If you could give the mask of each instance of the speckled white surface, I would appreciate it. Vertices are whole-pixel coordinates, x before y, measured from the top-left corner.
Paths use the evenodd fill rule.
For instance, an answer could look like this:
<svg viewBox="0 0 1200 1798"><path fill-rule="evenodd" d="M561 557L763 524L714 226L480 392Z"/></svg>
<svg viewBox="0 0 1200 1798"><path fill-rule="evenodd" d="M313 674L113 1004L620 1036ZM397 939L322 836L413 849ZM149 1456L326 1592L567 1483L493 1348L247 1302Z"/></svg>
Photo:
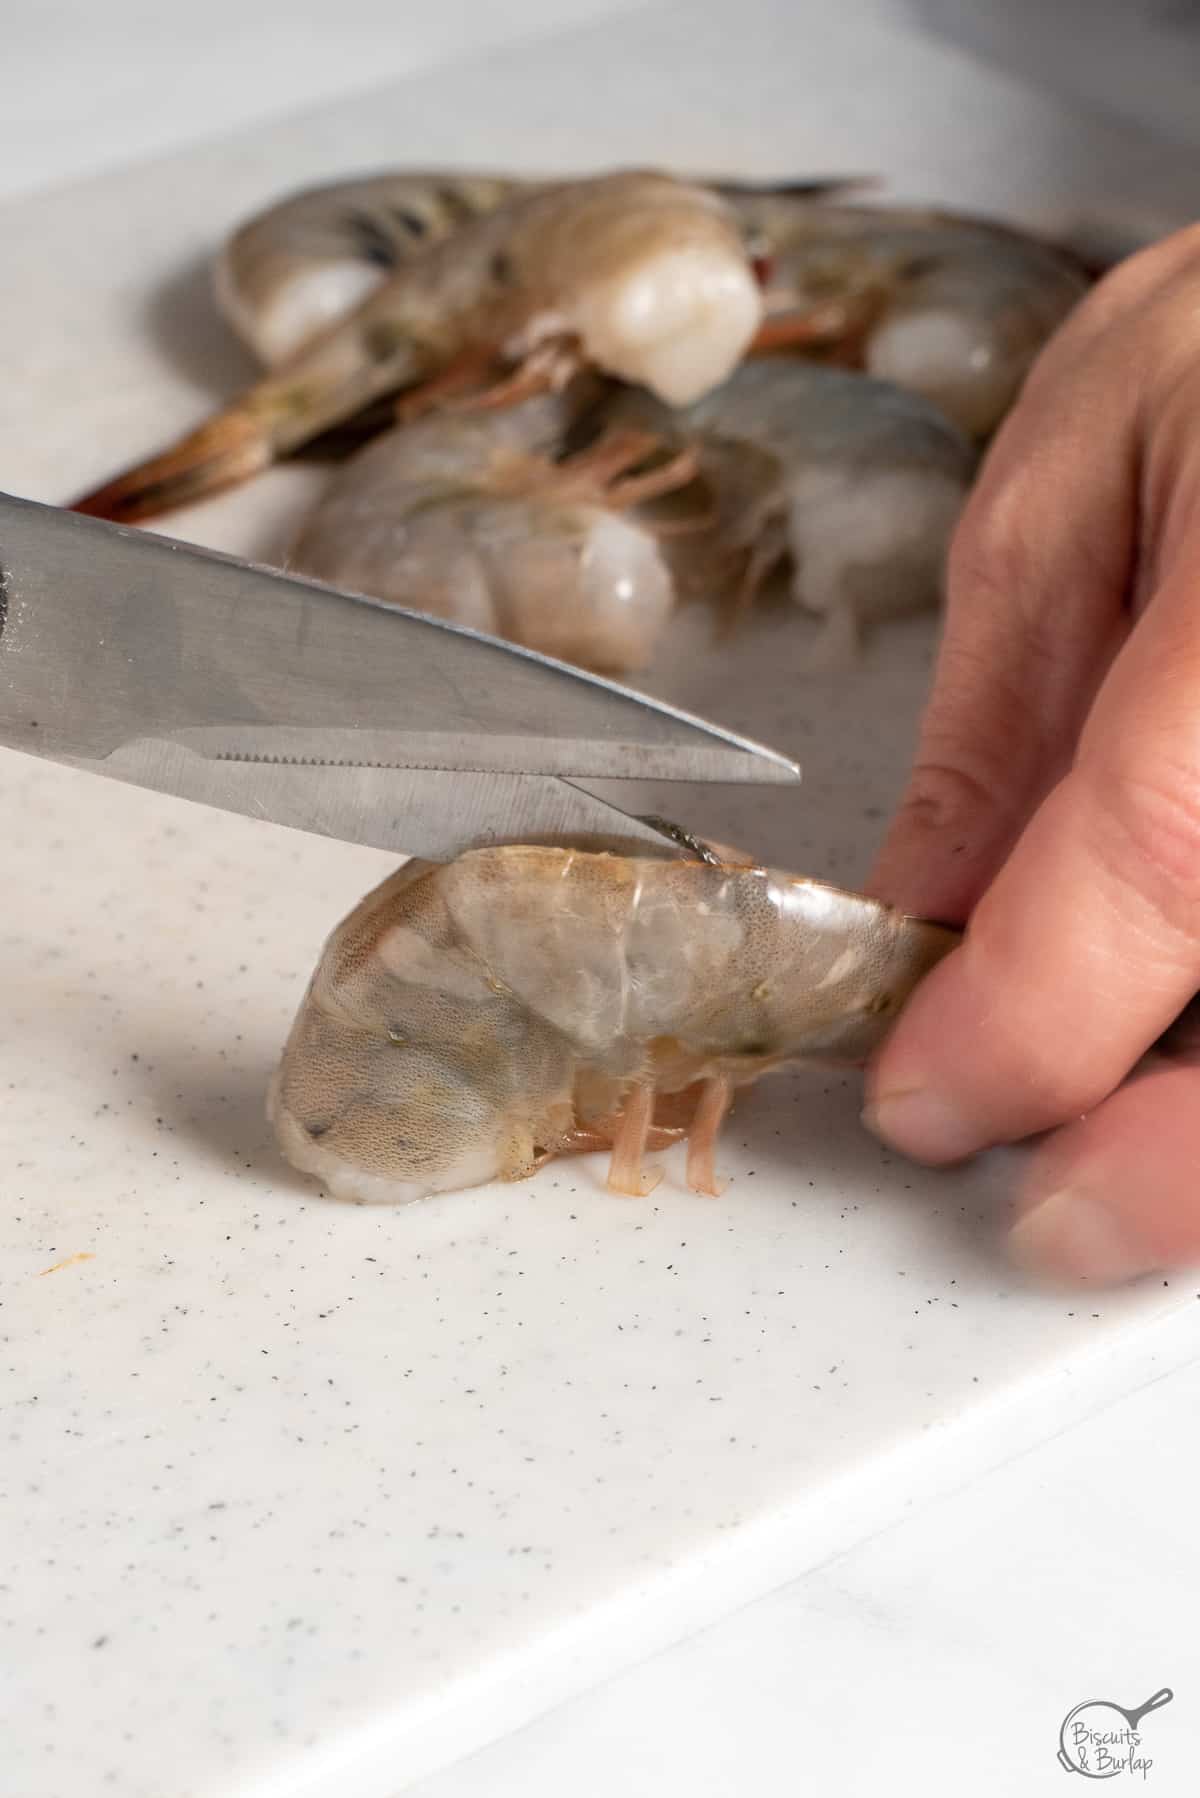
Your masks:
<svg viewBox="0 0 1200 1798"><path fill-rule="evenodd" d="M321 937L388 864L384 858L1 757L0 832L8 850L0 961L10 1027L4 1038L3 1494L16 1561L3 1583L4 1778L21 1798L389 1798L411 1779L786 1579L943 1485L1071 1412L1072 1369L1119 1388L1129 1345L1184 1294L1160 1287L1091 1304L1024 1294L994 1258L1004 1158L959 1175L923 1176L886 1155L857 1129L854 1083L796 1076L758 1089L726 1130L724 1199L701 1203L668 1180L644 1205L606 1197L593 1160L395 1213L330 1205L280 1167L261 1117L262 1088ZM10 210L4 224L27 278L2 301L0 485L57 500L187 419L242 366L213 323L195 264L230 216L289 182L394 156L544 164L664 157L766 170L886 164L905 190L995 206L1036 194L1035 216L1158 230L1189 185L1135 145L863 16L824 27L819 108L795 105L813 47L812 8L714 4L648 10L594 32L412 81L399 91ZM805 633L787 610L762 613L728 651L712 654L700 614L682 619L657 690L801 753L809 774L800 800L718 793L637 795L804 870L854 881L900 782L930 646L920 625L882 636L852 681L822 685L800 677ZM317 476L307 469L171 521L182 535L268 554ZM622 78L622 111L585 107L603 65Z"/></svg>
<svg viewBox="0 0 1200 1798"><path fill-rule="evenodd" d="M1103 1694L1128 1707L1166 1684L1175 1700L1145 1724L1138 1756L1151 1764L1137 1786L1155 1798L1196 1798L1198 1650L1193 1599L1200 1577L1200 1544L1196 1536L1197 1451L1193 1423L1200 1397L1193 1317L1182 1312L1122 1354L1123 1374L1137 1389L1116 1403L1099 1366L1087 1423L1048 1422L1065 1385L1078 1389L1079 1369L1045 1385L1046 1441L817 1566L810 1573L410 1789L412 1798L508 1798L512 1795L647 1798L794 1798L798 1790L832 1798L1061 1798L1072 1790L1057 1759L1060 1724L1085 1694Z"/></svg>

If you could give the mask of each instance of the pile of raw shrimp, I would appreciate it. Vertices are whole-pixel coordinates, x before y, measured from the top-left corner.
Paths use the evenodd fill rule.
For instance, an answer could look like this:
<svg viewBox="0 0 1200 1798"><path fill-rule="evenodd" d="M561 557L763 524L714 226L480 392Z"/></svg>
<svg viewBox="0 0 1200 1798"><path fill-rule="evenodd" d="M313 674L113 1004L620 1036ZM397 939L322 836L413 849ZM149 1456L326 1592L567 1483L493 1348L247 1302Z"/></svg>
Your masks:
<svg viewBox="0 0 1200 1798"><path fill-rule="evenodd" d="M795 602L825 620L821 657L840 659L875 618L937 604L946 541L986 440L1010 405L1035 354L1085 290L1088 276L1066 252L993 223L847 202L841 183L760 187L629 172L555 183L458 174L399 173L331 184L287 198L238 228L220 255L216 290L224 313L267 373L198 431L80 502L82 511L140 520L234 483L348 425L365 444L340 468L293 546L289 566L332 584L487 631L600 672L630 673L649 663L679 597L700 594L731 624L770 576L786 571Z"/></svg>
<svg viewBox="0 0 1200 1798"><path fill-rule="evenodd" d="M937 603L945 545L983 444L1010 405L1039 346L1084 292L1087 275L1057 249L981 221L850 204L822 185L767 189L632 173L550 184L458 175L393 174L302 192L242 226L222 253L217 291L227 317L267 370L260 381L191 435L79 503L89 513L139 520L239 481L347 426L360 439L301 530L290 565L338 586L470 625L600 671L633 671L649 661L679 595L700 592L733 618L772 574L786 570L795 601L824 618L824 645L836 651L881 615ZM687 1136L687 1184L718 1193L713 1145L736 1090L781 1065L859 1066L956 935L857 895L714 851L655 859L514 844L466 853L446 866L410 862L364 899L331 937L302 1003L272 1088L271 1113L284 1156L345 1198L394 1201L529 1173L552 1156L608 1148L612 1190L641 1195L656 1182L644 1154Z"/></svg>

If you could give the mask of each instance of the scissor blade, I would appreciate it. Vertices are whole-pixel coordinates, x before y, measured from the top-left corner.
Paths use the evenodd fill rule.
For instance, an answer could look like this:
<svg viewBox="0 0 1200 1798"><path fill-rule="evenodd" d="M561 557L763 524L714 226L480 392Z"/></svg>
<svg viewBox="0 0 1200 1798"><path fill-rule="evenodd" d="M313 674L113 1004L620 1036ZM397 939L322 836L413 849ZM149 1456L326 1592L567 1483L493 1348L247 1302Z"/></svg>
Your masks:
<svg viewBox="0 0 1200 1798"><path fill-rule="evenodd" d="M798 777L794 764L754 743L605 681L479 633L157 536L0 495L0 586L8 603L0 628L0 743L57 759L96 765L126 745L154 741L185 746L205 758L551 775L569 778L634 778L785 783Z"/></svg>
<svg viewBox="0 0 1200 1798"><path fill-rule="evenodd" d="M653 822L628 815L574 783L548 776L348 766L311 767L304 765L211 759L176 743L148 740L123 747L100 764L79 759L73 765L144 787L306 831L431 860L448 860L468 849L503 841L569 841L635 853L678 854L678 844Z"/></svg>

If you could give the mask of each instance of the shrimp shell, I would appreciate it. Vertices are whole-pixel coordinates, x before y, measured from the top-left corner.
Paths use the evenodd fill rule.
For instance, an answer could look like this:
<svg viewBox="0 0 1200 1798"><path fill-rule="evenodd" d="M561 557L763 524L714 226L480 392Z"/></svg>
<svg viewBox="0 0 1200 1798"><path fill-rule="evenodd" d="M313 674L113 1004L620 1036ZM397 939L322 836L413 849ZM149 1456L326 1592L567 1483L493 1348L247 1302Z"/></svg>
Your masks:
<svg viewBox="0 0 1200 1798"><path fill-rule="evenodd" d="M325 183L289 196L242 223L223 247L213 273L218 306L241 338L267 368L282 364L309 339L351 311L391 273L449 237L464 224L491 211L535 184L476 172L413 171Z"/></svg>
<svg viewBox="0 0 1200 1798"><path fill-rule="evenodd" d="M819 205L764 193L745 197L739 212L743 228L768 260L767 317L758 348L785 347L793 336L801 348L829 352L928 399L975 439L990 435L1010 407L1037 353L1087 291L1091 277L1074 257L1048 243L998 224L937 213L842 205Z"/></svg>
<svg viewBox="0 0 1200 1798"><path fill-rule="evenodd" d="M1092 272L1066 250L997 221L927 209L831 203L856 181L735 182L692 178L721 196L736 218L748 251L768 269L767 317L759 347L786 346L861 360L867 371L928 396L973 436L988 436L1010 405L1037 351L1086 291ZM406 263L483 211L553 183L467 173L397 173L329 184L285 199L248 222L231 240L218 265L218 297L233 326L263 360L273 364L381 281L387 269Z"/></svg>
<svg viewBox="0 0 1200 1798"><path fill-rule="evenodd" d="M509 412L429 418L375 438L338 473L302 530L289 562L294 570L335 585L447 619L599 671L619 674L647 665L675 602L672 577L652 534L605 503L603 490L572 483L569 463L559 470L547 458L562 442L574 408L566 396L540 396Z"/></svg>
<svg viewBox="0 0 1200 1798"><path fill-rule="evenodd" d="M191 435L77 502L76 510L131 522L248 478L385 395L433 379L482 349L519 364L550 344L569 345L575 360L648 387L672 404L687 403L727 376L751 341L762 317L762 299L733 215L714 194L657 175L622 175L534 191L474 220L395 273L353 311Z"/></svg>
<svg viewBox="0 0 1200 1798"><path fill-rule="evenodd" d="M394 271L423 255L470 221L519 196L550 187L570 184L564 177L525 178L474 171L393 171L329 182L285 196L245 221L222 247L213 272L218 306L239 337L267 368L277 366L330 324L350 311ZM744 210L753 227L764 197L764 187L682 176L719 194L739 218ZM817 179L766 190L776 197L813 199L860 185L857 181Z"/></svg>
<svg viewBox="0 0 1200 1798"><path fill-rule="evenodd" d="M718 498L714 531L698 543L704 580L712 583L714 540L722 563L743 570L733 606L745 604L777 563L790 561L792 597L827 622L815 659L833 665L848 660L863 629L873 622L938 604L947 543L974 472L975 452L963 434L930 403L891 384L817 364L789 361L744 363L728 382L692 407L675 414L641 394L627 392L610 402L605 416L637 423L679 440L700 442L700 467ZM685 544L677 575L685 582L696 553Z"/></svg>
<svg viewBox="0 0 1200 1798"><path fill-rule="evenodd" d="M958 940L955 933L819 882L756 866L633 858L519 844L472 852L447 865L409 862L367 897L330 937L297 1016L272 1088L269 1111L285 1157L343 1198L397 1202L500 1178L521 1179L549 1156L608 1144L615 1152L610 1184L627 1193L644 1191L641 1161L658 1103L693 1114L677 1122L674 1135L692 1133L688 1180L698 1190L715 1191L711 1147L733 1090L787 1064L858 1067L882 1038L916 983Z"/></svg>

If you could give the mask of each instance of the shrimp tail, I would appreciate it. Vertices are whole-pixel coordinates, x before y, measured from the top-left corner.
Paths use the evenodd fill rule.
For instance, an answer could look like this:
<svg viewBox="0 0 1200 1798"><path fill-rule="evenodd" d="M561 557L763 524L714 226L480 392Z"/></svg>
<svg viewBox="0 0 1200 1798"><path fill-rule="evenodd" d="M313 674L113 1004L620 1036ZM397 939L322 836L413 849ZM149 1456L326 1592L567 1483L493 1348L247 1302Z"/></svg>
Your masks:
<svg viewBox="0 0 1200 1798"><path fill-rule="evenodd" d="M158 454L124 472L74 503L74 511L119 522L138 522L241 483L310 443L331 427L346 422L383 397L429 374L438 352L396 326L375 324L364 311L300 350L286 365L248 389L232 404Z"/></svg>
<svg viewBox="0 0 1200 1798"><path fill-rule="evenodd" d="M235 408L212 419L165 450L117 476L76 501L71 509L78 513L115 522L136 523L240 483L263 471L274 459L272 445L259 420Z"/></svg>

